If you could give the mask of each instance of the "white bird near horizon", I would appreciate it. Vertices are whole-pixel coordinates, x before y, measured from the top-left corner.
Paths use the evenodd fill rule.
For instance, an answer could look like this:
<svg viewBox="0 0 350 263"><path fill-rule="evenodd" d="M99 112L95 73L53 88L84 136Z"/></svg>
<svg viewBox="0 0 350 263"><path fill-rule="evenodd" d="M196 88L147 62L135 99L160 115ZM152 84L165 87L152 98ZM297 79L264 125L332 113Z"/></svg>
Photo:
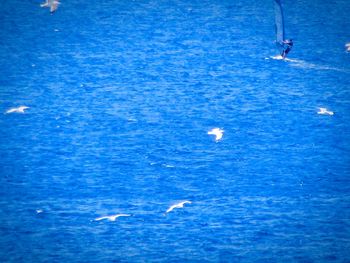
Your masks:
<svg viewBox="0 0 350 263"><path fill-rule="evenodd" d="M208 135L214 135L216 136L215 140L217 141L221 140L221 139L223 136L224 130L223 130L219 128L213 128L212 130L208 131Z"/></svg>
<svg viewBox="0 0 350 263"><path fill-rule="evenodd" d="M334 112L330 111L329 111L325 108L319 108L319 111L316 113L323 115L334 115Z"/></svg>
<svg viewBox="0 0 350 263"><path fill-rule="evenodd" d="M117 214L115 215L105 216L99 217L94 219L94 221L98 221L105 220L105 219L110 221L114 221L119 217L127 217L132 215L126 214Z"/></svg>
<svg viewBox="0 0 350 263"><path fill-rule="evenodd" d="M350 43L346 43L348 44L345 44L346 50L348 52L350 52Z"/></svg>
<svg viewBox="0 0 350 263"><path fill-rule="evenodd" d="M193 202L189 201L184 201L179 203L178 203L169 207L166 212L167 213L171 212L173 209L178 208L183 208L186 203L190 204Z"/></svg>
<svg viewBox="0 0 350 263"><path fill-rule="evenodd" d="M16 108L12 108L6 111L6 114L13 113L24 113L24 110L30 108L26 106L20 106Z"/></svg>

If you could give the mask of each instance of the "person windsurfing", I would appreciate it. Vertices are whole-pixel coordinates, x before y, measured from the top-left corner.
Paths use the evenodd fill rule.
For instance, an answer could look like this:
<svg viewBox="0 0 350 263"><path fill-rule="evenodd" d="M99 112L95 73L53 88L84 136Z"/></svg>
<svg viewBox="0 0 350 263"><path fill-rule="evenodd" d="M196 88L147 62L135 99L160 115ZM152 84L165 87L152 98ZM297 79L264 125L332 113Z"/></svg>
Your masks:
<svg viewBox="0 0 350 263"><path fill-rule="evenodd" d="M281 57L279 58L285 59L287 55L291 50L293 46L293 40L291 39L286 39L285 36L284 21L284 17L282 5L281 0L274 0L275 18L275 22L276 40L276 44L278 48L281 55Z"/></svg>
<svg viewBox="0 0 350 263"><path fill-rule="evenodd" d="M291 50L293 46L293 40L291 39L285 39L287 40L283 40L282 43L283 51L282 49L281 57L284 59Z"/></svg>

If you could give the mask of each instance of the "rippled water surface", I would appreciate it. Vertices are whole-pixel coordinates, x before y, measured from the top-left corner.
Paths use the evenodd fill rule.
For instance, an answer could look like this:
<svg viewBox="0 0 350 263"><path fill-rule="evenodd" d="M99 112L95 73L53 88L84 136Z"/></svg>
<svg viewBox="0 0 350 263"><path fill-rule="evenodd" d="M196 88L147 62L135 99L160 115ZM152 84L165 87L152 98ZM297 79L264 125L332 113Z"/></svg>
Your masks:
<svg viewBox="0 0 350 263"><path fill-rule="evenodd" d="M0 9L0 262L348 262L350 254L350 53L346 53L344 45L350 41L349 1L283 1L286 21L286 36L294 39L295 44L288 61L274 60L277 50L274 44L274 12L272 0L252 1L231 1L137 0L63 1L53 16L36 1L3 0ZM215 137L207 134L213 128L224 129L223 138L216 143ZM98 217L115 214L129 214L114 221L105 220L95 221ZM5 113L9 109L24 105L28 107L23 113ZM166 213L170 206L186 200L192 202ZM333 111L334 115L316 114L321 107Z"/></svg>

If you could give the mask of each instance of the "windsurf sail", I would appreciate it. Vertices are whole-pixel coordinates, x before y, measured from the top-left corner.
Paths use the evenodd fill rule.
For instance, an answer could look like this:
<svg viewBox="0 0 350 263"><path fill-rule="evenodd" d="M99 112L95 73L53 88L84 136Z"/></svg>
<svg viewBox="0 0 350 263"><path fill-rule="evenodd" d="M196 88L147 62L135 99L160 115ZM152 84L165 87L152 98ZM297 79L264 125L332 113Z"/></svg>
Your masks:
<svg viewBox="0 0 350 263"><path fill-rule="evenodd" d="M281 0L274 0L275 10L275 20L276 38L276 44L281 47L283 47L283 41L285 40L284 27L284 19L282 7L281 2Z"/></svg>

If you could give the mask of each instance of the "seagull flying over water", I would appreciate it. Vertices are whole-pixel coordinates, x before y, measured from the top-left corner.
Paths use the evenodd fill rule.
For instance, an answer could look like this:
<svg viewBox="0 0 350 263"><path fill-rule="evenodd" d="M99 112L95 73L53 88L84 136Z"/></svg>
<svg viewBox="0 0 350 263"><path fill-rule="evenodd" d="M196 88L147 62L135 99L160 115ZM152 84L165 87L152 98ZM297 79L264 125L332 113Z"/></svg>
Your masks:
<svg viewBox="0 0 350 263"><path fill-rule="evenodd" d="M219 128L213 128L212 130L208 131L208 135L214 135L216 136L215 140L218 141L223 137L223 132L225 131Z"/></svg>
<svg viewBox="0 0 350 263"><path fill-rule="evenodd" d="M334 112L330 111L329 111L325 108L319 108L319 111L316 113L323 115L334 115Z"/></svg>
<svg viewBox="0 0 350 263"><path fill-rule="evenodd" d="M350 52L350 43L348 43L344 46L346 47L346 51L349 52Z"/></svg>
<svg viewBox="0 0 350 263"><path fill-rule="evenodd" d="M24 113L24 110L30 108L26 106L21 106L17 108L12 108L6 111L6 114L13 113Z"/></svg>
<svg viewBox="0 0 350 263"><path fill-rule="evenodd" d="M110 221L114 221L119 217L127 217L132 215L126 214L117 214L115 215L105 216L99 217L94 219L94 221L99 221L104 220L106 219Z"/></svg>
<svg viewBox="0 0 350 263"><path fill-rule="evenodd" d="M56 11L58 7L58 5L61 3L57 0L47 0L43 3L39 5L42 7L48 7L50 8L50 12L52 13Z"/></svg>
<svg viewBox="0 0 350 263"><path fill-rule="evenodd" d="M167 209L166 213L168 213L172 211L173 209L178 208L183 208L185 203L191 204L191 201L185 201L181 202L177 204L173 205Z"/></svg>

